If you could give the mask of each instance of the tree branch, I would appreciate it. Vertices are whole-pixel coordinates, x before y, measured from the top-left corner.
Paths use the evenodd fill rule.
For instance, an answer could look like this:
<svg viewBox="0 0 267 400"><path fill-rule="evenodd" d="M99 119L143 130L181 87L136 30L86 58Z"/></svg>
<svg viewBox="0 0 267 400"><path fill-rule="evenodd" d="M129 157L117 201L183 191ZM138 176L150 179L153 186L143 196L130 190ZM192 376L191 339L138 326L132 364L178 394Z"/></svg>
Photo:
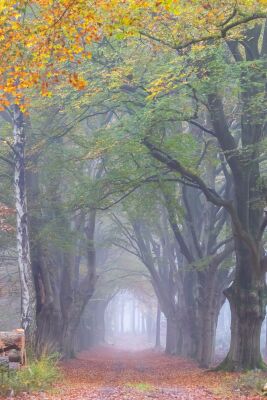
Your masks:
<svg viewBox="0 0 267 400"><path fill-rule="evenodd" d="M222 246L227 244L233 240L233 237L230 237L220 242L211 250L211 254L215 254Z"/></svg>
<svg viewBox="0 0 267 400"><path fill-rule="evenodd" d="M177 172L190 181L197 185L202 192L205 196L208 201L214 204L219 207L223 207L227 210L231 217L235 235L240 237L248 246L251 250L255 260L258 260L258 252L257 247L255 243L248 233L244 230L237 214L235 210L231 201L228 201L219 196L216 191L208 187L202 179L197 175L193 173L189 170L183 167L179 161L173 158L168 154L149 142L147 138L143 138L143 143L148 149L153 157L162 163L166 165L172 170Z"/></svg>
<svg viewBox="0 0 267 400"><path fill-rule="evenodd" d="M12 166L13 167L14 166L14 162L11 160L5 157L0 155L0 159L5 162Z"/></svg>
<svg viewBox="0 0 267 400"><path fill-rule="evenodd" d="M187 122L199 128L205 132L215 137L216 139L217 137L217 136L215 132L205 127L199 123L193 120L190 120Z"/></svg>

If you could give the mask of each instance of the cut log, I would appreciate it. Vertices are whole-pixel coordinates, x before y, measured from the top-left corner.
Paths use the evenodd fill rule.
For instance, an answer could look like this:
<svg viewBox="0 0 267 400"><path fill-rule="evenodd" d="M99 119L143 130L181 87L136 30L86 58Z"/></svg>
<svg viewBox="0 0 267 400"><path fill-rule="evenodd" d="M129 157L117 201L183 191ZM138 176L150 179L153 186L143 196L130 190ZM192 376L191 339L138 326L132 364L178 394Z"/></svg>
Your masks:
<svg viewBox="0 0 267 400"><path fill-rule="evenodd" d="M10 362L20 363L21 357L20 351L18 350L13 349L9 351L8 350L8 354L9 362L12 363Z"/></svg>
<svg viewBox="0 0 267 400"><path fill-rule="evenodd" d="M9 353L13 354L13 350L15 350L19 352L20 363L23 365L26 363L25 339L25 334L23 329L18 329L8 332L9 331L6 332L0 331L0 355L9 356Z"/></svg>

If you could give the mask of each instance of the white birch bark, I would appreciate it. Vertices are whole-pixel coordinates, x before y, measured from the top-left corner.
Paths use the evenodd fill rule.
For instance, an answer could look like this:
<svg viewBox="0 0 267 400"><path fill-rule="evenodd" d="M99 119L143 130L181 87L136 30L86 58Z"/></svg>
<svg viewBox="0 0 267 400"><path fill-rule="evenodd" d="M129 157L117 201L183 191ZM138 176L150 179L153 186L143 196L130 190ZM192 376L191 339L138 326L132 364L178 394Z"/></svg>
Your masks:
<svg viewBox="0 0 267 400"><path fill-rule="evenodd" d="M14 173L15 199L17 226L17 240L18 262L20 276L21 290L21 326L25 331L27 339L28 339L32 345L34 341L36 322L36 305L35 290L31 265L29 235L28 231L27 210L26 185L25 180L25 134L23 113L20 111L19 107L15 105L13 108L13 125L14 147L13 146L15 164Z"/></svg>

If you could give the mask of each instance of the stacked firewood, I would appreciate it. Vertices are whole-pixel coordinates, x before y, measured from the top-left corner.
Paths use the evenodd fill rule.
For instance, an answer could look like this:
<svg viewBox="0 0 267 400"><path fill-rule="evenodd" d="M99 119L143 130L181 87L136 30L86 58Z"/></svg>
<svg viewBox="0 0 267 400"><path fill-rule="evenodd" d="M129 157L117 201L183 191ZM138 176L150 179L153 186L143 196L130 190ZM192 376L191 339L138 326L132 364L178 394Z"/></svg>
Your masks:
<svg viewBox="0 0 267 400"><path fill-rule="evenodd" d="M26 361L25 340L25 334L23 329L18 329L8 332L0 332L0 371L6 368L9 369L10 363L18 363L21 365L25 365Z"/></svg>

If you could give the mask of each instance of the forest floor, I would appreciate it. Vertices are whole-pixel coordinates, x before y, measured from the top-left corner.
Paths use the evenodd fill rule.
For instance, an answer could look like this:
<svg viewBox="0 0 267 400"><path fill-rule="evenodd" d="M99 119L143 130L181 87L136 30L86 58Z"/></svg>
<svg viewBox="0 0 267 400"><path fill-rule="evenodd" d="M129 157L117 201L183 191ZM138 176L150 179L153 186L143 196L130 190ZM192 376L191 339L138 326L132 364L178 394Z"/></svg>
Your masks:
<svg viewBox="0 0 267 400"><path fill-rule="evenodd" d="M162 353L151 350L129 351L111 346L106 346L80 353L77 358L66 362L61 365L64 378L61 382L57 384L52 393L48 394L42 393L35 395L26 394L18 399L37 400L146 400L151 400L155 399L166 400L176 399L181 400L196 400L247 399L251 400L262 399L259 395L246 393L246 386L241 389L238 383L240 379L239 375L235 374L212 372L199 369L193 362L175 357L167 356Z"/></svg>

